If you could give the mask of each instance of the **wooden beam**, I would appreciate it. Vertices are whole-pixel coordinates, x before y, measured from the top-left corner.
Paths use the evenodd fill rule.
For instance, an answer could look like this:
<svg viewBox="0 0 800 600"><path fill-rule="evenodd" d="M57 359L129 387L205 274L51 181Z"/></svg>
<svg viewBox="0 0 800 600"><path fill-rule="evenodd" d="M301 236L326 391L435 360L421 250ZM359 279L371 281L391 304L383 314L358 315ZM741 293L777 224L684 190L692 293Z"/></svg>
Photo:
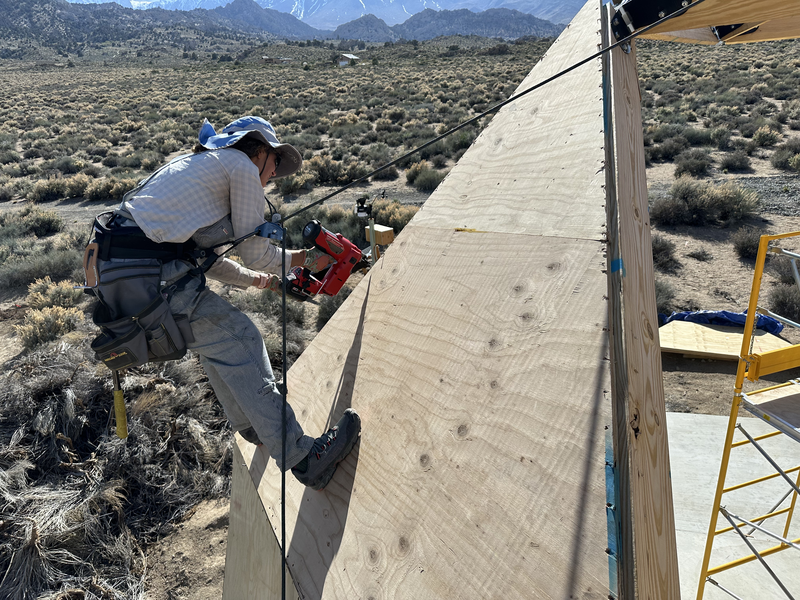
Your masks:
<svg viewBox="0 0 800 600"><path fill-rule="evenodd" d="M800 37L800 16L762 22L749 23L722 39L726 45L793 39ZM719 41L708 26L700 29L643 34L642 39L649 39L665 41L709 45L717 45ZM757 25L757 29L751 28Z"/></svg>
<svg viewBox="0 0 800 600"><path fill-rule="evenodd" d="M719 39L714 34L710 27L703 27L705 28L677 31L672 31L657 33L649 33L641 36L642 39L649 39L663 41L674 42L691 43L705 45L715 45L719 43Z"/></svg>
<svg viewBox="0 0 800 600"><path fill-rule="evenodd" d="M745 23L769 21L779 19L786 19L800 16L800 4L795 0L760 0L756 2L752 0L706 0L702 3L692 8L683 15L670 20L648 32L648 35L665 32L687 30Z"/></svg>
<svg viewBox="0 0 800 600"><path fill-rule="evenodd" d="M774 20L764 23L755 31L738 36L726 43L733 44L737 44L750 43L762 41L773 41L789 39L794 39L800 37L800 15L796 17Z"/></svg>
<svg viewBox="0 0 800 600"><path fill-rule="evenodd" d="M606 52L602 62L605 145L605 166L608 274L607 279L609 304L608 309L609 351L611 366L612 412L613 425L612 434L613 449L614 497L611 501L614 506L614 531L609 534L617 537L615 544L610 544L611 548L616 547L617 589L618 600L636 600L632 509L630 490L630 468L627 419L628 377L624 345L623 319L622 276L619 236L618 202L616 184L616 159L615 155L611 56ZM611 38L610 21L612 6L607 5L602 12L602 31L603 47L609 47Z"/></svg>
<svg viewBox="0 0 800 600"><path fill-rule="evenodd" d="M672 600L680 597L677 556L665 408L654 284L642 124L635 47L627 55L620 47L612 52L612 62L617 158L617 186L622 267L624 271L623 284L625 349L628 369L628 418L636 573L639 598Z"/></svg>

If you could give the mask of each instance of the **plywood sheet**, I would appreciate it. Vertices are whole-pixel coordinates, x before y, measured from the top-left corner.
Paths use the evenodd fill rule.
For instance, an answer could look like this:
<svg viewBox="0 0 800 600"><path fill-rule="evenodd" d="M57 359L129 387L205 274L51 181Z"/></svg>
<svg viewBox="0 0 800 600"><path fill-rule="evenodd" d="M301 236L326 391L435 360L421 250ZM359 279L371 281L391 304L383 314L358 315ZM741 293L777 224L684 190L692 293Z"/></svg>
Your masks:
<svg viewBox="0 0 800 600"><path fill-rule="evenodd" d="M682 354L691 357L725 360L738 360L741 350L743 335L743 328L712 325L708 325L679 321L672 321L659 329L662 352ZM753 345L753 353L759 353L779 349L792 344L776 336L761 330L755 330Z"/></svg>
<svg viewBox="0 0 800 600"><path fill-rule="evenodd" d="M223 600L273 600L281 597L282 586L281 577L282 558L277 539L270 525L259 497L250 477L239 447L235 444L233 459L233 475L230 511L230 523L227 540L227 551L223 592ZM287 600L297 600L298 596L288 571L286 577ZM237 435L236 442L243 446L250 445Z"/></svg>
<svg viewBox="0 0 800 600"><path fill-rule="evenodd" d="M602 239L605 225L603 130L601 63L598 59L503 108L460 160L444 182L429 198L416 218L420 225L432 227L460 227L492 232ZM598 51L600 47L599 7L589 3L519 87L516 93L525 90Z"/></svg>
<svg viewBox="0 0 800 600"><path fill-rule="evenodd" d="M306 431L316 436L352 405L363 419L362 440L323 492L310 491L289 477L286 502L288 564L301 598L424 599L575 598L601 600L609 595L605 493L604 434L610 420L607 344L606 265L602 232L604 219L602 107L599 64L567 76L560 97L539 97L539 106L523 100L509 129L500 113L445 181L292 367L287 376L289 399ZM535 71L575 62L598 48L600 3L589 3ZM240 446L274 532L280 530L280 478L276 465L254 446ZM523 136L493 134L525 126L533 119L538 125Z"/></svg>
<svg viewBox="0 0 800 600"><path fill-rule="evenodd" d="M796 429L800 429L800 385L794 384L776 388L755 394L748 395L749 400L760 409L777 417Z"/></svg>
<svg viewBox="0 0 800 600"><path fill-rule="evenodd" d="M287 502L288 557L291 571L303 598L568 598L602 599L608 595L603 466L603 430L609 424L605 346L605 285L603 249L599 242L512 236L498 240L491 235L408 227L289 372L290 400L308 431L319 432L352 404L364 418L361 445L324 493L312 492L290 481ZM249 465L274 526L278 527L279 472L259 452ZM492 243L492 253L476 259L474 250Z"/></svg>

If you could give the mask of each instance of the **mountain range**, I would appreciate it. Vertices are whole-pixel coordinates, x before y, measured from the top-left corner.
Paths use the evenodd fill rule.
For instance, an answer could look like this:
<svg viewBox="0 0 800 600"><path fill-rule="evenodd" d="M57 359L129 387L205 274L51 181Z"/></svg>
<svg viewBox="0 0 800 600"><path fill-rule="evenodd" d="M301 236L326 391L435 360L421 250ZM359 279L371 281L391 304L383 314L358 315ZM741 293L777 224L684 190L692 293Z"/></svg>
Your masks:
<svg viewBox="0 0 800 600"><path fill-rule="evenodd" d="M367 15L372 14L390 26L405 22L408 18L427 9L432 9L437 11L466 9L475 12L503 8L514 10L556 23L567 24L583 5L584 0L256 0L260 7L292 15L310 26L320 29L333 29L343 24ZM114 0L122 6L138 9L160 8L171 10L191 11L197 9L211 10L225 5L231 0ZM105 0L69 0L74 3L99 4Z"/></svg>
<svg viewBox="0 0 800 600"><path fill-rule="evenodd" d="M444 35L473 35L498 38L553 37L558 36L564 27L517 11L503 8L474 13L466 9L451 11L427 9L392 27L374 15L366 15L339 26L335 31L315 29L290 14L262 7L252 0L235 0L223 7L178 11L158 8L139 10L122 7L115 3L95 4L75 4L60 0L0 0L0 34L7 39L22 38L37 39L48 45L56 45L127 40L158 27L184 27L214 34L224 32L246 33L264 39L340 39L379 42L395 41L402 38L422 41Z"/></svg>

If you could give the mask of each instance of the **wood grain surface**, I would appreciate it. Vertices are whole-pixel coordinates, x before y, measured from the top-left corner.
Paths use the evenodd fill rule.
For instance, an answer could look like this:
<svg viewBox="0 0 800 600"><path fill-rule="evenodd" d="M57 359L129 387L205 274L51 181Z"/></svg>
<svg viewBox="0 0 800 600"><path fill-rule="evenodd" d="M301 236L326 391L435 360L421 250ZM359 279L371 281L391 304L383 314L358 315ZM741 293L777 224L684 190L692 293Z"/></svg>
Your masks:
<svg viewBox="0 0 800 600"><path fill-rule="evenodd" d="M603 125L601 60L597 59L502 109L463 156L445 180L429 198L415 219L418 224L429 227L459 227L493 232L603 239L605 220L604 200L601 193L604 182ZM600 47L599 8L590 1L514 93L525 90L598 51Z"/></svg>
<svg viewBox="0 0 800 600"><path fill-rule="evenodd" d="M265 511L247 470L239 445L254 447L237 435L233 458L233 476L224 582L223 587L223 600L274 600L281 597L282 585L280 567L281 559L280 548L266 516ZM286 580L287 600L297 600L297 594L287 569Z"/></svg>
<svg viewBox="0 0 800 600"><path fill-rule="evenodd" d="M724 41L727 45L751 43L765 41L792 39L800 37L800 13L795 16L753 24L759 27L754 31L740 35L734 35ZM652 39L666 41L711 45L715 45L720 42L708 26L697 29L663 32L653 34L649 33L642 36L643 39Z"/></svg>
<svg viewBox="0 0 800 600"><path fill-rule="evenodd" d="M317 436L352 405L363 418L362 439L323 492L313 492L287 477L287 557L300 597L377 600L549 598L603 600L609 595L603 435L610 424L604 224L604 152L600 64L573 73L545 97L531 95L502 111L288 372L289 400L308 434ZM590 2L530 76L533 80L595 52L599 42L600 2ZM240 441L243 456L274 532L280 532L280 473L262 450ZM538 124L524 135L515 134L532 120Z"/></svg>
<svg viewBox="0 0 800 600"><path fill-rule="evenodd" d="M784 19L800 16L800 4L795 0L759 0L755 2L751 0L706 0L701 4L692 8L683 15L675 18L648 32L645 36L662 32L676 31L715 26L731 25L761 21Z"/></svg>
<svg viewBox="0 0 800 600"><path fill-rule="evenodd" d="M571 593L587 598L605 598L608 593L603 478L603 430L608 424L603 247L597 242L456 232L409 227L356 290L289 373L290 400L307 430L315 436L352 404L361 414L364 426L360 445L323 494L290 482L286 509L290 568L303 598L568 598ZM258 452L249 467L274 526L278 530L279 472ZM475 250L493 246L484 258L475 258Z"/></svg>
<svg viewBox="0 0 800 600"><path fill-rule="evenodd" d="M628 375L628 405L630 460L636 570L638 598L671 600L680 597L675 529L670 474L669 453L653 270L640 98L634 46L628 54L618 48L612 52L612 65L617 158L617 186L621 256L624 264L623 277L624 332Z"/></svg>
<svg viewBox="0 0 800 600"><path fill-rule="evenodd" d="M678 321L673 321L659 328L660 345L662 352L677 353L692 357L738 361L742 345L743 329L738 327L717 326ZM790 346L789 342L764 331L756 330L754 334L753 345L753 352L760 353Z"/></svg>

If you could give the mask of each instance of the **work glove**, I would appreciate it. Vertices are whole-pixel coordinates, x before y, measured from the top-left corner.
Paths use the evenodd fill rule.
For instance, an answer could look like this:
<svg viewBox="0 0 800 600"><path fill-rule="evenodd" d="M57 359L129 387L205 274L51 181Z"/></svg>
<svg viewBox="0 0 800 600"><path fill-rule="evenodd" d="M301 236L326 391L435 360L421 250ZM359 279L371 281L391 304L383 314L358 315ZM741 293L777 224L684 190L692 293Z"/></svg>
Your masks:
<svg viewBox="0 0 800 600"><path fill-rule="evenodd" d="M265 273L259 273L254 277L252 285L259 289L267 289L271 291L278 292L281 290L281 279L277 275Z"/></svg>
<svg viewBox="0 0 800 600"><path fill-rule="evenodd" d="M315 248L305 249L306 257L303 266L309 269L310 273L318 273L336 261L331 256Z"/></svg>

